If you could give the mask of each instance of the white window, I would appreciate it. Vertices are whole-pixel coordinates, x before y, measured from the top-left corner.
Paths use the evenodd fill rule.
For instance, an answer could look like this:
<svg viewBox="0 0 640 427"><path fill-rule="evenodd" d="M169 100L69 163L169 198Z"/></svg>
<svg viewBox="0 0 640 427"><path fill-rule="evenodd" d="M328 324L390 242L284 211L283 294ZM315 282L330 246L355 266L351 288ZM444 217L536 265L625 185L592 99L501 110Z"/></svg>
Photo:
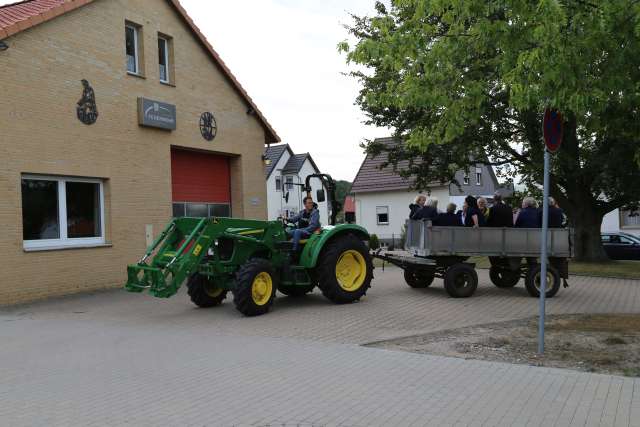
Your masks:
<svg viewBox="0 0 640 427"><path fill-rule="evenodd" d="M275 179L275 185L276 191L280 192L282 189L282 178L281 176L277 176Z"/></svg>
<svg viewBox="0 0 640 427"><path fill-rule="evenodd" d="M380 225L388 225L389 223L389 210L388 206L377 206L376 209L377 224Z"/></svg>
<svg viewBox="0 0 640 427"><path fill-rule="evenodd" d="M129 24L125 26L127 71L133 74L140 74L139 65L138 38L139 36L137 27Z"/></svg>
<svg viewBox="0 0 640 427"><path fill-rule="evenodd" d="M289 190L293 190L293 176L288 176L285 178L286 182L286 190L291 191Z"/></svg>
<svg viewBox="0 0 640 427"><path fill-rule="evenodd" d="M476 168L476 174L475 172L476 180L476 185L480 186L481 184L482 186L482 168Z"/></svg>
<svg viewBox="0 0 640 427"><path fill-rule="evenodd" d="M469 185L469 173L467 172L465 172L463 178L463 184L465 185Z"/></svg>
<svg viewBox="0 0 640 427"><path fill-rule="evenodd" d="M21 182L22 196L23 243L25 250L49 249L93 246L105 244L104 221L104 200L103 181L95 179L82 179L58 177L45 177L24 175Z"/></svg>
<svg viewBox="0 0 640 427"><path fill-rule="evenodd" d="M160 81L164 83L170 83L169 70L169 40L163 37L159 37L158 40L159 69Z"/></svg>
<svg viewBox="0 0 640 427"><path fill-rule="evenodd" d="M620 221L621 227L626 228L640 228L640 210L634 210L636 211L620 209Z"/></svg>
<svg viewBox="0 0 640 427"><path fill-rule="evenodd" d="M172 204L173 212L173 217L231 217L231 209L229 204L219 203L195 202L175 202Z"/></svg>

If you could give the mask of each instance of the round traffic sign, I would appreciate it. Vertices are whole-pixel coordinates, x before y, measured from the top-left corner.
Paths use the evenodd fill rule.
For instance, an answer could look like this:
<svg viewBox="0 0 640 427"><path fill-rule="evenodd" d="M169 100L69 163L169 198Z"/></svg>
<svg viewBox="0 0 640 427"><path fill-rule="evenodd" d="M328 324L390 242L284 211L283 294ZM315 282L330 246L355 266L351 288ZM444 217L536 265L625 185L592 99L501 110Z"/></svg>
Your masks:
<svg viewBox="0 0 640 427"><path fill-rule="evenodd" d="M545 143L548 150L553 153L559 149L562 141L563 133L563 120L560 112L546 108L543 121L543 131Z"/></svg>

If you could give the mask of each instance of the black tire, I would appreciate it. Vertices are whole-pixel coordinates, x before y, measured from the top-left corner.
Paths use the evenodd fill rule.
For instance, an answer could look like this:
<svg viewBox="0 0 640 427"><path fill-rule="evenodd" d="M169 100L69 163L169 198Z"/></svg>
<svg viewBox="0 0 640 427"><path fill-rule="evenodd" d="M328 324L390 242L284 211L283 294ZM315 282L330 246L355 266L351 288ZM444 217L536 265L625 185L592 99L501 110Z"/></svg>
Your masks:
<svg viewBox="0 0 640 427"><path fill-rule="evenodd" d="M445 289L449 295L454 298L464 298L472 296L476 291L478 284L478 277L474 267L468 264L460 263L447 268L444 278L444 285Z"/></svg>
<svg viewBox="0 0 640 427"><path fill-rule="evenodd" d="M525 286L529 295L536 298L540 297L540 289L541 265L537 264L529 267L525 281ZM560 288L561 284L561 279L557 270L548 264L547 269L547 273L546 298L551 298L556 295Z"/></svg>
<svg viewBox="0 0 640 427"><path fill-rule="evenodd" d="M214 281L209 277L195 273L189 277L187 284L188 292L192 302L199 307L206 308L217 306L221 304L227 295L227 291L215 285Z"/></svg>
<svg viewBox="0 0 640 427"><path fill-rule="evenodd" d="M521 273L520 269L513 271L500 267L496 266L492 266L489 271L490 279L494 285L500 288L508 288L513 287L517 285L520 279Z"/></svg>
<svg viewBox="0 0 640 427"><path fill-rule="evenodd" d="M316 273L319 287L325 297L335 303L342 304L355 302L365 295L373 277L373 265L371 257L364 242L350 234L334 237L326 246L321 254L317 264ZM363 270L358 272L355 268Z"/></svg>
<svg viewBox="0 0 640 427"><path fill-rule="evenodd" d="M406 282L410 287L415 288L426 288L430 286L434 281L435 275L425 270L415 269L404 269L404 277Z"/></svg>
<svg viewBox="0 0 640 427"><path fill-rule="evenodd" d="M281 285L278 287L278 291L287 296L292 297L300 297L304 296L309 293L312 292L315 287L314 285L306 286L291 286Z"/></svg>
<svg viewBox="0 0 640 427"><path fill-rule="evenodd" d="M246 316L255 316L267 313L270 309L274 299L278 283L278 281L270 262L263 259L255 258L249 260L243 265L239 269L236 274L233 291L235 308Z"/></svg>

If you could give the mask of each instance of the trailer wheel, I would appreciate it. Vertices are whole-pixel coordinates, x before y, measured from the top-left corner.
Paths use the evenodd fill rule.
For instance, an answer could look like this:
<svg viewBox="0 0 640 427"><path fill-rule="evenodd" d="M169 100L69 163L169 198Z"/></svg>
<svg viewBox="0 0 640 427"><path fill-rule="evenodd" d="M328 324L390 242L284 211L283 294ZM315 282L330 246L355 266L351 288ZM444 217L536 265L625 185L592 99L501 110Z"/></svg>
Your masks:
<svg viewBox="0 0 640 427"><path fill-rule="evenodd" d="M513 271L503 268L495 266L492 266L489 271L490 279L494 285L500 288L508 288L516 286L520 279L521 273L520 269Z"/></svg>
<svg viewBox="0 0 640 427"><path fill-rule="evenodd" d="M432 284L435 277L433 273L428 272L424 270L414 269L404 269L404 277L406 282L410 287L415 288L427 288Z"/></svg>
<svg viewBox="0 0 640 427"><path fill-rule="evenodd" d="M468 264L460 263L447 268L444 278L444 283L445 289L450 296L454 298L464 298L472 296L476 290L478 285L478 277L474 267Z"/></svg>
<svg viewBox="0 0 640 427"><path fill-rule="evenodd" d="M313 291L316 285L304 286L295 286L279 285L278 291L287 296L292 297L301 297Z"/></svg>
<svg viewBox="0 0 640 427"><path fill-rule="evenodd" d="M325 297L335 303L342 304L355 302L365 295L373 277L373 265L367 246L359 239L353 235L337 236L329 242L319 258L316 270L319 287Z"/></svg>
<svg viewBox="0 0 640 427"><path fill-rule="evenodd" d="M530 267L528 270L525 281L525 287L530 296L538 298L540 295L541 264L537 264ZM561 283L560 276L557 270L548 264L547 269L547 273L546 298L552 298L559 291Z"/></svg>
<svg viewBox="0 0 640 427"><path fill-rule="evenodd" d="M270 262L263 259L255 258L249 260L241 266L236 274L235 285L233 289L234 303L238 311L247 316L254 316L264 314L268 312L273 302L277 285L277 278Z"/></svg>
<svg viewBox="0 0 640 427"><path fill-rule="evenodd" d="M216 285L212 278L196 273L189 277L187 284L188 292L192 302L199 307L206 308L220 305L227 296L227 291Z"/></svg>

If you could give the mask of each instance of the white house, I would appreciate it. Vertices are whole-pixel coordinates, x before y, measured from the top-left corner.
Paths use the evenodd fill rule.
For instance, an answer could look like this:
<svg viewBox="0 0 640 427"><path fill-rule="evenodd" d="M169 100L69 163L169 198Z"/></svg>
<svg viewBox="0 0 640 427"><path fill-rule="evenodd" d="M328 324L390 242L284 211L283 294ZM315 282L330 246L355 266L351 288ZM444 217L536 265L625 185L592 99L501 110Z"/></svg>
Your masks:
<svg viewBox="0 0 640 427"><path fill-rule="evenodd" d="M640 211L633 211L621 209L617 209L611 212L610 212L604 216L601 228L601 232L623 232L640 236Z"/></svg>
<svg viewBox="0 0 640 427"><path fill-rule="evenodd" d="M402 229L409 214L409 207L418 193L409 189L413 183L410 179L403 178L389 166L380 170L381 165L387 161L387 152L381 152L378 156L367 155L362 164L352 184L351 192L355 203L355 211L356 223L364 227L371 233L377 235L380 240L386 243L398 243L402 233ZM485 165L477 165L468 176L464 171L458 171L456 178L460 184L460 188L454 184L447 184L443 185L436 183L429 188L430 196L437 197L439 210L444 210L449 202L456 203L459 210L466 195L491 199L496 191L500 190L505 198L512 194L513 189L500 186L492 168ZM393 138L378 138L376 142L389 145L399 143ZM408 161L398 163L398 170L408 166Z"/></svg>
<svg viewBox="0 0 640 427"><path fill-rule="evenodd" d="M268 164L266 172L268 219L274 220L280 217L291 217L303 209L302 199L307 195L302 188L308 175L321 173L309 153L295 154L287 143L267 146L265 154ZM329 220L327 201L319 203L320 220L323 225L327 225ZM319 179L312 179L310 183L312 188L312 196L316 202L316 191L323 188Z"/></svg>

